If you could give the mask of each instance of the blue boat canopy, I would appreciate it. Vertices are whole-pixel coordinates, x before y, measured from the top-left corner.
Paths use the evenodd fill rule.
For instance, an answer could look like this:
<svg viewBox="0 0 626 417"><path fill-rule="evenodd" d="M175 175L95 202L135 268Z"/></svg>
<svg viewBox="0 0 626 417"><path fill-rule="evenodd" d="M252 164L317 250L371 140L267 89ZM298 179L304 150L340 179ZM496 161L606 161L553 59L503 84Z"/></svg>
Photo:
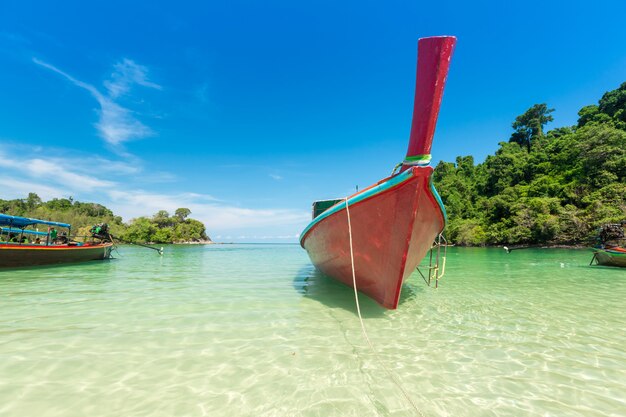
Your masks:
<svg viewBox="0 0 626 417"><path fill-rule="evenodd" d="M23 230L18 228L5 227L1 227L3 228L0 228L0 233L5 234L13 233L17 234L21 234L22 233L40 236L46 236L49 234L46 232L38 231L34 230L26 229Z"/></svg>
<svg viewBox="0 0 626 417"><path fill-rule="evenodd" d="M0 214L0 227L5 226L13 227L22 228L32 225L38 224L68 228L72 225L65 223L55 222L36 219L14 216L4 214Z"/></svg>

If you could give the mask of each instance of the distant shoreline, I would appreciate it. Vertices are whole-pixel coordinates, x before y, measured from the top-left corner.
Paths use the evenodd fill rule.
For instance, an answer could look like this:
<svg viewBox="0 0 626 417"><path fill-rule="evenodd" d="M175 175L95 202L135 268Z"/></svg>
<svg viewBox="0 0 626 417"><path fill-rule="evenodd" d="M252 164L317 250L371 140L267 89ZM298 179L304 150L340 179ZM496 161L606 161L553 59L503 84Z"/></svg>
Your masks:
<svg viewBox="0 0 626 417"><path fill-rule="evenodd" d="M204 245L219 244L219 243L211 241L212 240L209 240L205 241L192 241L174 242L170 244L183 245Z"/></svg>
<svg viewBox="0 0 626 417"><path fill-rule="evenodd" d="M476 245L478 246L467 245L449 244L448 247L456 247L479 248L507 248L508 246L509 250L520 249L583 249L590 248L590 245L574 245L556 244L552 245L548 244L539 244L535 245L531 244L527 245L505 245L501 244L495 245Z"/></svg>
<svg viewBox="0 0 626 417"><path fill-rule="evenodd" d="M215 242L208 240L210 241L193 241L173 242L169 243L153 242L119 242L119 244L124 245L134 245L138 244L143 245L203 245L222 244L219 242Z"/></svg>

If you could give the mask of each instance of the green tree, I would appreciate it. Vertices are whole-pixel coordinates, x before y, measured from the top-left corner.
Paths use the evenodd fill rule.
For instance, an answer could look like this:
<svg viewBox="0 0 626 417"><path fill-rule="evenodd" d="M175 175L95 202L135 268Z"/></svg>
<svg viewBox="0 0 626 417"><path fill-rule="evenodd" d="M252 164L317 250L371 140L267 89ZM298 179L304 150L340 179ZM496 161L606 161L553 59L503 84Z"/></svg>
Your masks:
<svg viewBox="0 0 626 417"><path fill-rule="evenodd" d="M614 127L622 130L626 130L626 82L621 84L619 88L605 93L599 101L597 105L591 105L583 107L579 112L578 127L594 125L602 125Z"/></svg>
<svg viewBox="0 0 626 417"><path fill-rule="evenodd" d="M29 210L33 210L34 209L42 204L42 201L40 197L35 193L30 192L32 193L29 193L27 198L26 201L26 205Z"/></svg>
<svg viewBox="0 0 626 417"><path fill-rule="evenodd" d="M175 215L178 219L181 222L185 221L186 218L191 214L191 210L187 208L179 208L175 211Z"/></svg>
<svg viewBox="0 0 626 417"><path fill-rule="evenodd" d="M521 146L525 146L529 153L533 143L543 137L543 127L549 122L553 121L553 117L550 115L555 109L548 109L547 105L544 103L542 104L535 104L524 113L516 118L512 125L514 132L511 136L509 142L517 143Z"/></svg>
<svg viewBox="0 0 626 417"><path fill-rule="evenodd" d="M131 221L130 226L126 230L121 237L124 241L136 243L144 243L153 241L153 237L156 232L158 228L151 220L145 217L140 217Z"/></svg>
<svg viewBox="0 0 626 417"><path fill-rule="evenodd" d="M170 219L169 213L165 210L160 210L153 216L153 220L158 226L159 227L165 227L172 226L174 222L174 221L171 217Z"/></svg>
<svg viewBox="0 0 626 417"><path fill-rule="evenodd" d="M626 129L626 81L620 85L620 88L605 93L599 101L599 105L598 108L599 112L606 114L612 118L616 123L615 127L622 129Z"/></svg>

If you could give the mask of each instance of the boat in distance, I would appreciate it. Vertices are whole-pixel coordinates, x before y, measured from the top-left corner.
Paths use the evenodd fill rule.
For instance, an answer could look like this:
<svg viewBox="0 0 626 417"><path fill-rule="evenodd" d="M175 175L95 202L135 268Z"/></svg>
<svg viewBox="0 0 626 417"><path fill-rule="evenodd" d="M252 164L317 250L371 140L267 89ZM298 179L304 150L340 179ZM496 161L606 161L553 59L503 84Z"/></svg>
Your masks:
<svg viewBox="0 0 626 417"><path fill-rule="evenodd" d="M363 190L343 199L317 201L313 203L313 219L300 235L300 244L307 252L312 262L322 273L357 289L387 309L397 309L403 282L417 267L445 227L446 215L444 206L432 182L433 168L429 166L431 147L450 61L456 41L451 35L418 39L418 64L412 124L407 154L403 162L397 166L392 175Z"/></svg>
<svg viewBox="0 0 626 417"><path fill-rule="evenodd" d="M620 247L615 247L611 248L598 248L594 249L594 254L598 265L608 266L625 267L626 269L626 248Z"/></svg>
<svg viewBox="0 0 626 417"><path fill-rule="evenodd" d="M0 268L13 268L70 263L108 259L111 254L113 243L94 239L90 242L75 242L70 239L71 224L0 214ZM43 232L27 228L36 225L48 226L48 232ZM56 228L68 228L58 236Z"/></svg>
<svg viewBox="0 0 626 417"><path fill-rule="evenodd" d="M601 226L598 236L598 245L593 248L593 257L591 263L592 265L595 259L596 265L620 267L626 267L626 221L622 221L624 222L607 224Z"/></svg>

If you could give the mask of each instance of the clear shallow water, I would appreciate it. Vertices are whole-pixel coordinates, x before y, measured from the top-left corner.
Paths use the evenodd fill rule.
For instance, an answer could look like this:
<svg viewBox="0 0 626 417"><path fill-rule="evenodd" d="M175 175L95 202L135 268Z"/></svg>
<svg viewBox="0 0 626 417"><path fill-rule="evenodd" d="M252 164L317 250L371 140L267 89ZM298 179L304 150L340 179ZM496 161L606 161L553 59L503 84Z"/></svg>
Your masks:
<svg viewBox="0 0 626 417"><path fill-rule="evenodd" d="M356 313L352 290L314 272L304 251L295 245L216 245L167 248L162 259L151 250L122 246L120 259L87 264L0 272L0 416L39 416L407 416L415 414L366 345ZM592 255L586 250L520 250L507 254L501 249L450 248L446 274L437 291L428 287L415 275L405 284L399 310L387 311L361 296L361 307L368 334L385 365L392 370L425 416L626 416L626 270L587 266Z"/></svg>

